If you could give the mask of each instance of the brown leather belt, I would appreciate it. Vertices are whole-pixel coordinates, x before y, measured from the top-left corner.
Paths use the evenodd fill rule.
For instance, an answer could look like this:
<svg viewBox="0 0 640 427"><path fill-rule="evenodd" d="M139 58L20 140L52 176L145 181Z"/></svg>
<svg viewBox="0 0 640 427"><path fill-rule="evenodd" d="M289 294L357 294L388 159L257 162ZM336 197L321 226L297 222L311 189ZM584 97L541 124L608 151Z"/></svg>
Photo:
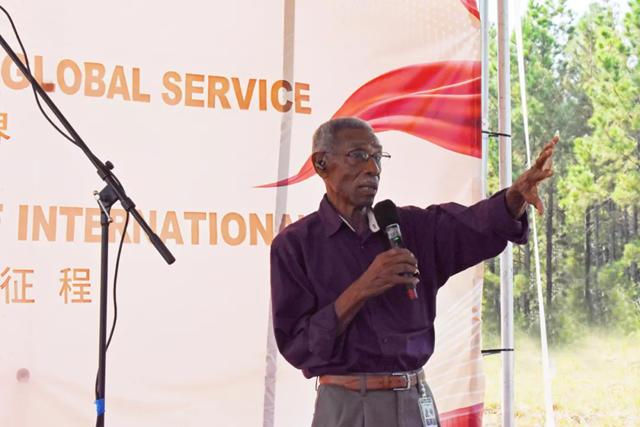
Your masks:
<svg viewBox="0 0 640 427"><path fill-rule="evenodd" d="M319 377L319 384L332 385L341 386L349 390L355 391L376 390L408 390L417 385L419 381L425 381L424 370L416 372L404 372L388 374L362 374L340 375L324 375Z"/></svg>

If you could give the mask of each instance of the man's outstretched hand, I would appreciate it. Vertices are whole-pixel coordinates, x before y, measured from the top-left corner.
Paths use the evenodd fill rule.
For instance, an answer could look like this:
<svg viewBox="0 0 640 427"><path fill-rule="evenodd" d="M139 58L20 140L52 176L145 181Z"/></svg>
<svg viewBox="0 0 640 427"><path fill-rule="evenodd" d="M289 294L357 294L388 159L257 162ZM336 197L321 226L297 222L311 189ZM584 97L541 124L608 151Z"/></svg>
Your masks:
<svg viewBox="0 0 640 427"><path fill-rule="evenodd" d="M555 136L544 148L539 155L534 165L519 176L507 191L506 196L506 201L507 207L511 215L515 218L521 217L526 211L527 204L533 205L541 216L544 210L543 204L538 195L537 187L540 182L553 175L552 159L554 146L558 143L559 137Z"/></svg>

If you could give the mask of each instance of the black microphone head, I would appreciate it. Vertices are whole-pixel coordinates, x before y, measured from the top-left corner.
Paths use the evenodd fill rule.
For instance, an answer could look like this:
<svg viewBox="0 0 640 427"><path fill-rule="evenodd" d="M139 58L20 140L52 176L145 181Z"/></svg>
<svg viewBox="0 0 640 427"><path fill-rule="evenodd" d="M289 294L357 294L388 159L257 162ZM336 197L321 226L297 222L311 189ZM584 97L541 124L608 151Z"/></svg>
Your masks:
<svg viewBox="0 0 640 427"><path fill-rule="evenodd" d="M377 222L380 228L383 229L392 224L399 224L399 217L398 212L396 206L393 201L388 199L379 202L374 206L373 211Z"/></svg>

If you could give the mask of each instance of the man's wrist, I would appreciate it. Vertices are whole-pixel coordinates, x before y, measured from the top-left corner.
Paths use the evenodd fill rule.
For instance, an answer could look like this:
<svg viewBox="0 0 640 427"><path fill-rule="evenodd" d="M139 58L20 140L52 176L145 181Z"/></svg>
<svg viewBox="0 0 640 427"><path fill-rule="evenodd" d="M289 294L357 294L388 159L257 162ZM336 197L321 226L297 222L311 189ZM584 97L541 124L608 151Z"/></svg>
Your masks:
<svg viewBox="0 0 640 427"><path fill-rule="evenodd" d="M508 211L512 218L518 219L524 215L527 207L527 203L525 199L519 191L512 186L506 191L505 197L505 201L506 207Z"/></svg>
<svg viewBox="0 0 640 427"><path fill-rule="evenodd" d="M371 297L370 293L364 283L361 277L359 279L352 283L345 291L349 292L353 300L361 303L365 301Z"/></svg>
<svg viewBox="0 0 640 427"><path fill-rule="evenodd" d="M338 319L338 334L341 335L360 309L361 309L368 297L366 293L359 284L360 282L356 281L344 290L334 303L334 309Z"/></svg>

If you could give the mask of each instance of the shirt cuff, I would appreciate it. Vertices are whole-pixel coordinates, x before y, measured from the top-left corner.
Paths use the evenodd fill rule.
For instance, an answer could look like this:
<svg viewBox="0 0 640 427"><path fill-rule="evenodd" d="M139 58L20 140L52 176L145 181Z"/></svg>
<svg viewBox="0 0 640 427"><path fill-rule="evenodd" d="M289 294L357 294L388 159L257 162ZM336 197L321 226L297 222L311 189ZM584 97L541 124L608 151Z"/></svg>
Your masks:
<svg viewBox="0 0 640 427"><path fill-rule="evenodd" d="M527 214L528 210L518 219L514 219L511 215L507 207L506 200L506 189L504 189L494 195L488 200L491 205L491 211L495 218L494 232L505 239L518 244L526 243L528 239L529 229L528 218Z"/></svg>
<svg viewBox="0 0 640 427"><path fill-rule="evenodd" d="M338 329L338 320L333 303L322 308L311 317L309 328L309 349L311 353L316 355L323 360L327 361L331 360L336 341Z"/></svg>

